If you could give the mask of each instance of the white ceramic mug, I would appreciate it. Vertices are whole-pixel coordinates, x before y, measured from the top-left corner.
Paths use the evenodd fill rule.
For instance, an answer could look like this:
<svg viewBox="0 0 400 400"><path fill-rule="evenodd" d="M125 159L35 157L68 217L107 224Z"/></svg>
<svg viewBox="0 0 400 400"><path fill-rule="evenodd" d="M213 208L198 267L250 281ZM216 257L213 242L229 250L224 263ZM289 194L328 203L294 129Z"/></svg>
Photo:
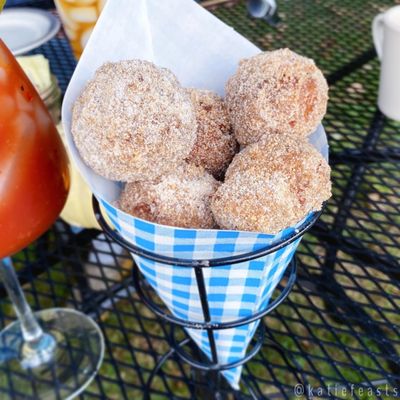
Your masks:
<svg viewBox="0 0 400 400"><path fill-rule="evenodd" d="M377 15L374 19L372 25L372 33L376 51L381 62L380 84L378 102L379 109L388 117L400 121L400 6L396 6L383 13Z"/></svg>

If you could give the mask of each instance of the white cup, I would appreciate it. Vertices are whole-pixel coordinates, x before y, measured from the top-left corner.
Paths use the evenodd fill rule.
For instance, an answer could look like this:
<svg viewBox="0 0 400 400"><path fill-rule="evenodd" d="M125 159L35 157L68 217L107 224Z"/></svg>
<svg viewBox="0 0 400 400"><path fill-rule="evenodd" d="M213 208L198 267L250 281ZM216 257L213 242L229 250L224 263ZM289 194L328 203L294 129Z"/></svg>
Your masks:
<svg viewBox="0 0 400 400"><path fill-rule="evenodd" d="M376 51L381 62L380 85L379 89L378 104L379 109L388 117L400 121L400 6L396 6L383 13L377 15L374 19L372 25L372 33Z"/></svg>

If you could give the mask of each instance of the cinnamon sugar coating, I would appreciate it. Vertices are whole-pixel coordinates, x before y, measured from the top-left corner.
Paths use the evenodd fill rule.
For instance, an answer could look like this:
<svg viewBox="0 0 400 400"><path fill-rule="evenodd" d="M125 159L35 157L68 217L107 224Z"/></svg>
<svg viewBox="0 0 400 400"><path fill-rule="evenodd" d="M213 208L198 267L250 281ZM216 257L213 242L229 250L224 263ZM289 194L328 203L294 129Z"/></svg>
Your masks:
<svg viewBox="0 0 400 400"><path fill-rule="evenodd" d="M294 135L298 137L305 138L313 132L321 121L326 112L328 96L328 86L322 73L316 66L313 60L299 55L288 49L282 49L274 51L265 52L240 62L237 72L228 81L226 87L226 100L236 138L240 144L244 146L257 141L264 135L274 133Z"/></svg>
<svg viewBox="0 0 400 400"><path fill-rule="evenodd" d="M238 145L232 133L228 113L222 98L212 91L195 89L188 89L196 115L197 123L197 138L193 148L187 160L188 162L204 168L217 179L222 178L237 149Z"/></svg>
<svg viewBox="0 0 400 400"><path fill-rule="evenodd" d="M218 189L212 199L211 208L216 221L221 228L236 230L253 231L274 234L301 221L311 211L320 210L323 202L331 196L330 167L320 153L309 143L292 136L273 134L265 137L260 141L250 145L235 156L226 173L225 181Z"/></svg>
<svg viewBox="0 0 400 400"><path fill-rule="evenodd" d="M219 184L215 179L202 168L191 165L178 168L173 174L166 175L154 182L137 182L127 183L116 205L122 210L132 215L145 220L165 225L187 228L196 228L201 229L215 228L215 222L210 207L211 196L213 195Z"/></svg>
<svg viewBox="0 0 400 400"><path fill-rule="evenodd" d="M106 63L97 70L94 77L86 86L74 105L72 119L72 134L76 145L85 163L101 176L112 180L131 181L154 179L176 168L189 155L196 139L196 118L189 96L179 84L175 76L167 69L159 68L150 62L139 60L130 60L113 63Z"/></svg>

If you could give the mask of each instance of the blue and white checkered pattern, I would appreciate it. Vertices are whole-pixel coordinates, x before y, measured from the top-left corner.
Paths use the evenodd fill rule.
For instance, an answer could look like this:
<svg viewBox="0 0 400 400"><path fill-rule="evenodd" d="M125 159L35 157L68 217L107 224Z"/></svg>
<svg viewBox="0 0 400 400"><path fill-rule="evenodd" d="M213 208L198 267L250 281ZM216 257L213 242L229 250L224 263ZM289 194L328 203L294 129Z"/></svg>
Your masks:
<svg viewBox="0 0 400 400"><path fill-rule="evenodd" d="M212 259L250 252L271 245L280 239L288 236L294 232L296 227L286 229L277 235L271 235L248 232L213 230L192 230L159 225L136 218L119 210L105 201L100 199L102 205L115 228L126 240L139 247L165 256L192 259ZM300 241L297 240L276 252L251 261L230 265L203 269L211 318L212 322L227 322L251 315L267 306L273 291L281 279ZM149 260L133 254L134 259L145 277L175 316L187 320L204 322L195 275L194 268L173 266ZM257 322L240 327L215 331L218 360L222 364L233 362L243 357L259 323ZM187 329L189 334L205 354L212 358L206 330ZM241 366L221 372L232 386L238 390L241 373Z"/></svg>

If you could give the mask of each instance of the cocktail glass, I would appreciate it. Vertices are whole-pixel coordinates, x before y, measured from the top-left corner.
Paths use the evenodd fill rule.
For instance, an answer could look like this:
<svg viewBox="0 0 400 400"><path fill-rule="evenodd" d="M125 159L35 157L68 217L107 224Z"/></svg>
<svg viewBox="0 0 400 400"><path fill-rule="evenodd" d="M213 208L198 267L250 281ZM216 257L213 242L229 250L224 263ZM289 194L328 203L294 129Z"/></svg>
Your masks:
<svg viewBox="0 0 400 400"><path fill-rule="evenodd" d="M81 392L94 377L102 361L104 350L104 343L101 331L92 319L75 310L56 308L33 313L26 300L9 257L30 244L48 229L62 210L68 193L69 185L68 160L61 140L46 108L33 86L5 44L0 39L0 277L14 307L19 320L7 326L0 334L0 389L8 378L7 387L11 386L16 398L53 399L69 399Z"/></svg>

